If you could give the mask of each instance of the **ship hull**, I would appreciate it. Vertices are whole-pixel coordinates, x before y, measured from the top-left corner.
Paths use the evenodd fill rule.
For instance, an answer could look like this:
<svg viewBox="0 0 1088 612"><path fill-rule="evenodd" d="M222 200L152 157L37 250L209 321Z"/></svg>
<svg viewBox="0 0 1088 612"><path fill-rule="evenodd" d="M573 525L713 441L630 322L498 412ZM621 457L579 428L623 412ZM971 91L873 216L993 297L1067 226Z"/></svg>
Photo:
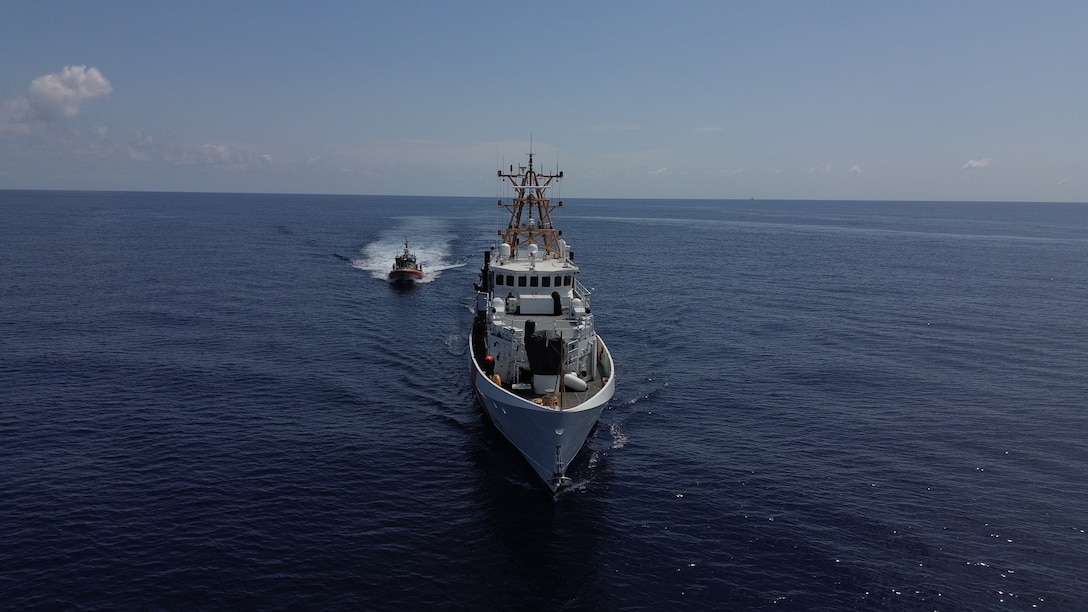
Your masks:
<svg viewBox="0 0 1088 612"><path fill-rule="evenodd" d="M414 282L418 280L422 280L424 276L423 272L412 269L406 270L394 270L389 273L389 279L393 282Z"/></svg>
<svg viewBox="0 0 1088 612"><path fill-rule="evenodd" d="M577 406L560 410L542 406L507 390L490 380L479 365L470 340L471 376L478 401L495 427L520 453L536 473L553 492L568 481L565 474L566 469L577 455L614 392L615 384L611 378L591 397ZM603 342L598 339L604 357L611 364L611 357Z"/></svg>
<svg viewBox="0 0 1088 612"><path fill-rule="evenodd" d="M498 205L511 213L505 230L500 230L501 242L484 251L479 283L473 283L476 290L476 314L469 343L472 382L477 399L497 430L515 447L552 492L572 483L566 473L615 391L615 372L610 352L595 331L590 299L592 292L578 280L579 269L572 250L552 221L552 211L564 205L547 197L547 190L564 177L562 172L537 172L530 150L528 164L497 171L498 178L508 181L513 190L509 200L498 199Z"/></svg>

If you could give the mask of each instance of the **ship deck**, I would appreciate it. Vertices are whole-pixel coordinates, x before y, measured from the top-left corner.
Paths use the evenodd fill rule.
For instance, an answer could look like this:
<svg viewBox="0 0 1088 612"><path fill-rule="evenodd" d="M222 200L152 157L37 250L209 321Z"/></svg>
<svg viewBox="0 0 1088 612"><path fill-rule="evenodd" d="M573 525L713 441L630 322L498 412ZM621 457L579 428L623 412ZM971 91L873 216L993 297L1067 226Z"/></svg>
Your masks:
<svg viewBox="0 0 1088 612"><path fill-rule="evenodd" d="M588 400L602 390L604 382L599 376L591 380L587 380L587 390L579 392L568 389L561 389L556 391L554 404L548 404L551 400L544 394L539 394L534 392L530 384L527 389L520 389L512 388L520 385L502 384L503 388L523 398L546 407L550 407L560 410L574 408Z"/></svg>
<svg viewBox="0 0 1088 612"><path fill-rule="evenodd" d="M588 400L601 391L607 382L607 376L603 377L599 375L589 379L583 379L587 384L586 391L574 391L566 388L556 389L553 400L544 394L534 392L531 384L503 380L501 386L506 390L520 397L541 405L561 410L574 408ZM572 316L551 316L506 314L502 316L503 324L523 329L526 320L538 321L538 330L545 326L556 331L560 331L573 329L577 322ZM479 367L483 370L483 360L486 355L486 348L483 342L473 341L472 346L473 358ZM611 356L607 348L601 354L599 368L601 372L612 372Z"/></svg>

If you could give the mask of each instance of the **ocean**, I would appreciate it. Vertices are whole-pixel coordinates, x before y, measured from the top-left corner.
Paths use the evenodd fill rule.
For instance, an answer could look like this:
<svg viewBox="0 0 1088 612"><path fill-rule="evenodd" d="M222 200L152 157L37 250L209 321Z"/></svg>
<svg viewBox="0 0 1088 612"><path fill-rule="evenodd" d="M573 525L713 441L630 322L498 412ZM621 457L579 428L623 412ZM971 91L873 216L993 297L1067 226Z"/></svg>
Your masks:
<svg viewBox="0 0 1088 612"><path fill-rule="evenodd" d="M485 419L470 390L466 349L481 255L507 221L492 198L0 191L0 607L7 609L499 609L1071 610L1088 608L1088 205L1043 203L627 200L569 199L554 220L577 255L601 333L618 363L616 394L569 473L575 484L554 497ZM407 237L428 273L427 282L406 289L388 284L384 275Z"/></svg>

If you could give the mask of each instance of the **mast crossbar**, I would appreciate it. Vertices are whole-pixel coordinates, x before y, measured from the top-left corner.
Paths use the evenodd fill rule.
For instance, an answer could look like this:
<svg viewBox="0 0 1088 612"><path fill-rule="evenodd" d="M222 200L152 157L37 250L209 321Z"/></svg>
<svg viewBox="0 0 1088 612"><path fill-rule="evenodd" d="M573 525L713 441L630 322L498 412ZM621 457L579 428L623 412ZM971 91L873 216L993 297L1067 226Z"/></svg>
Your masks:
<svg viewBox="0 0 1088 612"><path fill-rule="evenodd" d="M510 245L512 254L516 255L520 247L534 244L543 249L547 255L561 255L559 237L562 233L555 229L551 219L552 210L563 205L561 201L554 204L545 194L546 190L563 177L563 173L549 174L536 171L533 161L533 154L529 153L529 167L519 166L517 173L512 170L506 174L500 170L498 176L509 181L515 195L507 202L500 199L497 204L510 212L510 220L506 229L498 232L503 238L503 242Z"/></svg>

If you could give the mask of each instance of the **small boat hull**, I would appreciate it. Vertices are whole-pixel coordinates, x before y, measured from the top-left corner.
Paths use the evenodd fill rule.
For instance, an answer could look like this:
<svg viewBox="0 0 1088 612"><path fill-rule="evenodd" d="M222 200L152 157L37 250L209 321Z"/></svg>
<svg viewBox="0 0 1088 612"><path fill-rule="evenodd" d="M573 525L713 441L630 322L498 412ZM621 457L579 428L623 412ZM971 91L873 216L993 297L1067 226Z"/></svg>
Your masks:
<svg viewBox="0 0 1088 612"><path fill-rule="evenodd" d="M394 270L389 273L388 277L393 282L415 282L415 281L424 279L424 273L421 271L413 269L407 269L403 270Z"/></svg>
<svg viewBox="0 0 1088 612"><path fill-rule="evenodd" d="M416 256L411 252L406 238L405 240L403 253L395 257L393 266L388 275L390 280L395 283L411 283L424 278L423 266L417 260Z"/></svg>

